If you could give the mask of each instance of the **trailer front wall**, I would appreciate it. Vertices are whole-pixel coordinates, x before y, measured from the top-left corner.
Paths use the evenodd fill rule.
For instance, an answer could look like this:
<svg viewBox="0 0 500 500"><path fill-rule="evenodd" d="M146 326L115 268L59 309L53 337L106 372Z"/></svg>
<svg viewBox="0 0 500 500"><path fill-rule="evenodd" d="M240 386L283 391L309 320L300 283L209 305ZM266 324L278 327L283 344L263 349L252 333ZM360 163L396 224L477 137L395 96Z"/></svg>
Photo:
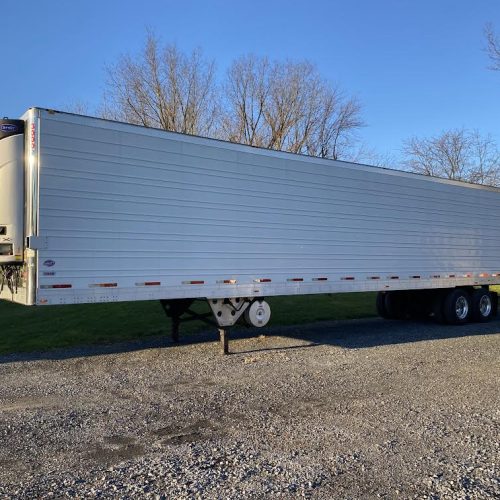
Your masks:
<svg viewBox="0 0 500 500"><path fill-rule="evenodd" d="M282 153L74 115L41 111L40 146L39 234L44 240L38 251L38 304L190 297L259 296L409 288L424 288L493 283L500 281L500 191L378 168Z"/></svg>
<svg viewBox="0 0 500 500"><path fill-rule="evenodd" d="M24 192L24 138L23 121L2 119L0 123L0 299L5 299L21 303L26 303L26 291L23 277L24 269L22 265L24 260L24 209L25 205Z"/></svg>

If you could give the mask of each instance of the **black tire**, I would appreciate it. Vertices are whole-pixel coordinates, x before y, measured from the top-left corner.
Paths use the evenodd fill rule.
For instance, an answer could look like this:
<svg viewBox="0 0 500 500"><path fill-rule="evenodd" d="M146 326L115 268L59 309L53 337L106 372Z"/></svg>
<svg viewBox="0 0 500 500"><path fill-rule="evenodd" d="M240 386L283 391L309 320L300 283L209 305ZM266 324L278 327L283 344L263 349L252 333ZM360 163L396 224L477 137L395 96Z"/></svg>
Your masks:
<svg viewBox="0 0 500 500"><path fill-rule="evenodd" d="M438 290L434 297L432 305L432 313L435 321L440 324L445 324L446 322L443 311L444 307L444 300L449 290Z"/></svg>
<svg viewBox="0 0 500 500"><path fill-rule="evenodd" d="M443 303L443 315L446 323L453 325L458 325L467 323L470 320L472 311L471 296L466 290L458 288L450 290L446 296Z"/></svg>
<svg viewBox="0 0 500 500"><path fill-rule="evenodd" d="M388 314L387 310L385 306L385 298L386 292L378 292L376 298L376 309L379 316L385 319L391 319Z"/></svg>
<svg viewBox="0 0 500 500"><path fill-rule="evenodd" d="M385 293L385 299L384 303L387 314L389 319L394 319L401 320L406 319L408 315L407 310L407 305L406 296L405 292L401 291L391 291Z"/></svg>
<svg viewBox="0 0 500 500"><path fill-rule="evenodd" d="M494 317L494 313L495 301L492 295L488 290L484 289L476 289L473 293L471 298L472 308L472 317L473 321L480 322L484 323L490 321Z"/></svg>
<svg viewBox="0 0 500 500"><path fill-rule="evenodd" d="M426 290L415 290L407 292L406 304L407 308L407 312L410 319L420 321L426 320L430 315L432 311L432 302L433 298L432 291Z"/></svg>
<svg viewBox="0 0 500 500"><path fill-rule="evenodd" d="M492 294L493 306L493 311L492 318L496 318L498 314L498 293L496 292L490 292L491 296Z"/></svg>

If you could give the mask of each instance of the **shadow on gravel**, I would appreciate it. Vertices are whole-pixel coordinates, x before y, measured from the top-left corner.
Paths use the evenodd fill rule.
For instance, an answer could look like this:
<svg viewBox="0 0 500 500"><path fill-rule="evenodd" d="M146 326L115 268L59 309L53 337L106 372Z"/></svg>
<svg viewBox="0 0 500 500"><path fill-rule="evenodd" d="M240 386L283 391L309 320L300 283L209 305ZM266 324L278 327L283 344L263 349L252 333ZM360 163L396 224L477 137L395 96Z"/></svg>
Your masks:
<svg viewBox="0 0 500 500"><path fill-rule="evenodd" d="M261 352L286 351L294 350L299 349L303 349L317 347L326 343L314 343L312 340L311 343L305 344L302 343L297 345L287 345L271 347L254 348L242 350L237 350L233 349L229 354L249 354ZM239 337L235 337L236 340Z"/></svg>
<svg viewBox="0 0 500 500"><path fill-rule="evenodd" d="M459 326L440 325L431 320L425 321L389 321L378 319L346 321L322 325L308 325L304 330L304 335L300 335L301 339L320 344L328 344L351 349L360 349L386 345L453 338L480 335L492 335L500 333L500 321L497 320L486 324L470 324Z"/></svg>
<svg viewBox="0 0 500 500"><path fill-rule="evenodd" d="M324 345L330 345L350 349L360 349L386 345L445 339L479 335L492 335L500 333L500 320L484 324L469 324L461 326L438 325L432 321L389 321L375 318L357 320L327 321L301 325L271 327L260 330L242 328L231 331L231 340L257 339L260 333L264 333L267 340L272 339L273 346L252 347L240 350L234 344L229 346L232 354L245 354L258 352L291 350ZM156 337L108 345L98 345L86 346L42 352L12 354L0 357L0 364L24 361L47 360L56 360L131 352L155 348L175 349L179 346L205 343L217 340L215 328L201 333L182 335L180 344L173 344L167 336ZM290 339L298 339L300 344L290 345ZM286 337L280 346L280 337Z"/></svg>

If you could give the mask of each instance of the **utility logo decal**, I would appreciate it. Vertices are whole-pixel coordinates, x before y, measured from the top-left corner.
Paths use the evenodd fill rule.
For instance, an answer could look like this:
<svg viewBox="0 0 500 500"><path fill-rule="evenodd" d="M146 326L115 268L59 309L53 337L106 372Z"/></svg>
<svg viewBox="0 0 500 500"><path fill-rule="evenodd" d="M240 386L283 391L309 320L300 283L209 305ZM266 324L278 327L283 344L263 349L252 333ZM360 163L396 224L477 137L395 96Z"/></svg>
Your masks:
<svg viewBox="0 0 500 500"><path fill-rule="evenodd" d="M53 267L55 265L55 261L48 259L50 260L45 260L43 263L44 266L49 267Z"/></svg>
<svg viewBox="0 0 500 500"><path fill-rule="evenodd" d="M0 124L0 132L10 133L17 132L19 129L17 125L13 124Z"/></svg>
<svg viewBox="0 0 500 500"><path fill-rule="evenodd" d="M31 126L31 141L30 139L31 147L31 152L34 153L36 149L36 128L34 123L32 123Z"/></svg>

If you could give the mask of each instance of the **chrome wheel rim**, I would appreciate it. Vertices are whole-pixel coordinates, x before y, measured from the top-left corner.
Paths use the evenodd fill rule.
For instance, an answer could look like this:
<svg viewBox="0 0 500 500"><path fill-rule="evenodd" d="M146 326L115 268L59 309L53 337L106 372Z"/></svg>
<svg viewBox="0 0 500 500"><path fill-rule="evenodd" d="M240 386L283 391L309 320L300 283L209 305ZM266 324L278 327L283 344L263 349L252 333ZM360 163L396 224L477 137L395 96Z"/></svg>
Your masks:
<svg viewBox="0 0 500 500"><path fill-rule="evenodd" d="M491 298L487 295L483 295L480 300L479 305L479 309L481 316L486 317L490 315L492 308Z"/></svg>
<svg viewBox="0 0 500 500"><path fill-rule="evenodd" d="M461 296L457 299L456 304L456 315L457 319L462 320L466 319L469 311L469 305L467 300L465 296Z"/></svg>

